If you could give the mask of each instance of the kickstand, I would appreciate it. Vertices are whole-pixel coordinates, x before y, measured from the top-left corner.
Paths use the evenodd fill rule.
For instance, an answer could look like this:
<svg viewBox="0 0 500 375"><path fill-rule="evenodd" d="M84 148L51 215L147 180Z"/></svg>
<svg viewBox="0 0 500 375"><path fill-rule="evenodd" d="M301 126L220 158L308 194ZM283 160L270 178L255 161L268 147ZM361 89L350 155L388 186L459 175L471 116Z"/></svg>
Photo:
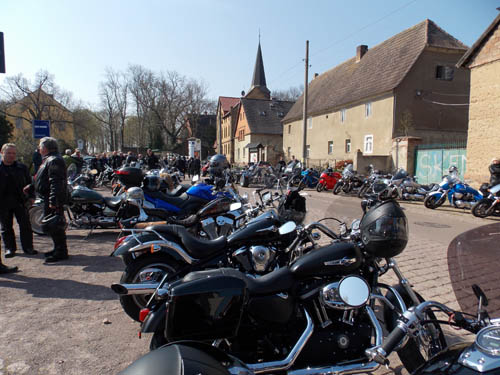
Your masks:
<svg viewBox="0 0 500 375"><path fill-rule="evenodd" d="M87 234L83 239L83 240L87 240L92 234L93 233L93 229L95 229L95 227L91 227L89 232Z"/></svg>

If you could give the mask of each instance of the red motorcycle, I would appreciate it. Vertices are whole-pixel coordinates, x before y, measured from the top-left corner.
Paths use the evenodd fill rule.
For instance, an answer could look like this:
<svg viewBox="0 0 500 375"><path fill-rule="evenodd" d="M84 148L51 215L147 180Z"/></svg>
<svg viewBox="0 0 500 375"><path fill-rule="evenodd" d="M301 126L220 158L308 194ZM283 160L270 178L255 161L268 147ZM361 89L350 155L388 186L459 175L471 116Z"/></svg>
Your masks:
<svg viewBox="0 0 500 375"><path fill-rule="evenodd" d="M342 178L341 174L337 172L335 172L330 168L323 171L320 176L320 179L315 189L319 192L326 190L333 189L335 185L340 178Z"/></svg>

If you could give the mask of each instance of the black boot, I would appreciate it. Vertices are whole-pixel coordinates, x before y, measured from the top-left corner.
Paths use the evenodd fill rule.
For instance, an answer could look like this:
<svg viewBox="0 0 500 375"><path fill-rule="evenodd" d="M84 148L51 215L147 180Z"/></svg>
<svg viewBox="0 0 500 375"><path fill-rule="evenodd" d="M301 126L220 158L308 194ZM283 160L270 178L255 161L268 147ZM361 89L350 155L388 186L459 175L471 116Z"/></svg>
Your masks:
<svg viewBox="0 0 500 375"><path fill-rule="evenodd" d="M69 258L68 254L67 249L56 249L54 253L46 258L45 261L46 265L48 263L53 263L61 261L66 260Z"/></svg>
<svg viewBox="0 0 500 375"><path fill-rule="evenodd" d="M55 248L54 250L44 253L44 257L47 258L54 255L55 251Z"/></svg>
<svg viewBox="0 0 500 375"><path fill-rule="evenodd" d="M14 273L18 271L18 267L17 266L13 267L10 267L5 265L1 263L0 264L0 274L3 274Z"/></svg>

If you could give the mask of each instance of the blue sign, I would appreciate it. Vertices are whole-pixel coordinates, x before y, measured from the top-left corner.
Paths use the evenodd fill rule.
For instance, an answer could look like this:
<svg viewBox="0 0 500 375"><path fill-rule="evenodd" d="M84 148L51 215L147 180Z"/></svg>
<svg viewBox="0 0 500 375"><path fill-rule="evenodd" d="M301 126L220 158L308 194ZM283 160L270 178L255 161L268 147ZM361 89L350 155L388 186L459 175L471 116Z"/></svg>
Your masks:
<svg viewBox="0 0 500 375"><path fill-rule="evenodd" d="M50 137L50 121L42 120L33 120L33 138L38 139L45 137Z"/></svg>

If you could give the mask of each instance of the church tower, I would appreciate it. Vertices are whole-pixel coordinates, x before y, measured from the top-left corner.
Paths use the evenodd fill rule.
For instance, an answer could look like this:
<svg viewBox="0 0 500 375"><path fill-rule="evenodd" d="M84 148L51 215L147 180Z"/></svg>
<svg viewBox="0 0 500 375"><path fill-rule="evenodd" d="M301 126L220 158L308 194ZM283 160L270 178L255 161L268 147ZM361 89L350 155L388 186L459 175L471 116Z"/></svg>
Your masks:
<svg viewBox="0 0 500 375"><path fill-rule="evenodd" d="M270 90L267 88L263 61L262 56L260 41L259 42L257 54L254 70L253 77L251 87L245 98L254 99L259 99L270 100Z"/></svg>

